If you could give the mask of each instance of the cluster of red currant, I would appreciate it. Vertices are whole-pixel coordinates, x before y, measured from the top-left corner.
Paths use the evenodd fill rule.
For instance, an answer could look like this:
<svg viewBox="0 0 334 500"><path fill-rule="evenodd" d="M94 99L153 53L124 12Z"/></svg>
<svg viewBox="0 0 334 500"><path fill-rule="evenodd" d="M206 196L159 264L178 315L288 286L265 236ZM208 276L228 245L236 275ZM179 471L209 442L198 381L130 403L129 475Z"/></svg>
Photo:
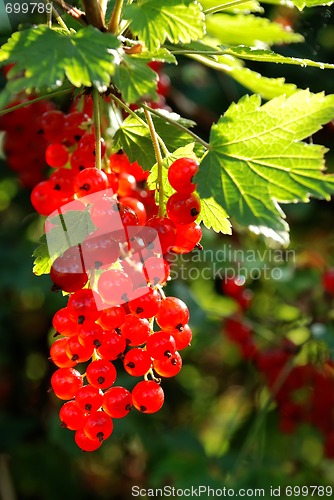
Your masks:
<svg viewBox="0 0 334 500"><path fill-rule="evenodd" d="M224 333L233 343L237 344L244 359L251 360L257 370L261 372L277 406L280 419L280 430L285 433L293 433L299 425L306 423L317 428L324 436L324 453L327 458L334 458L333 408L334 402L334 362L327 358L318 365L309 362L302 365L293 363L294 356L299 352L300 348L289 339L283 338L278 345L265 349L259 347L256 342L251 327L239 317L230 317L224 322ZM330 269L323 274L323 284L325 292L334 297L334 270Z"/></svg>
<svg viewBox="0 0 334 500"><path fill-rule="evenodd" d="M45 157L45 152L47 143L44 137L40 132L40 119L43 114L51 111L54 106L50 101L45 100L28 105L9 114L0 118L0 130L6 131L3 146L4 152L6 156L8 165L18 176L22 184L27 188L31 188L43 179L43 172L46 166ZM23 101L11 102L11 106L23 103Z"/></svg>

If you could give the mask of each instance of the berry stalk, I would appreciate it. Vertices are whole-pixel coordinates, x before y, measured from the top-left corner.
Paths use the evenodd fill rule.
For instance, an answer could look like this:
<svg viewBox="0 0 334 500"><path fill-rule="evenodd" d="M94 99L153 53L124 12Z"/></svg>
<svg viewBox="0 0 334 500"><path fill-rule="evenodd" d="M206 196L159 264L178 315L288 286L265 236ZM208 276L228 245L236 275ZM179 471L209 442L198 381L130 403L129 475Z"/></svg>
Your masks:
<svg viewBox="0 0 334 500"><path fill-rule="evenodd" d="M98 91L94 87L93 94L93 115L95 135L96 153L96 167L99 171L102 169L101 150L101 127L100 104L100 97Z"/></svg>
<svg viewBox="0 0 334 500"><path fill-rule="evenodd" d="M162 173L163 165L163 161L160 149L156 132L154 126L152 118L150 112L144 107L144 111L148 126L149 126L152 142L155 153L156 158L158 167L158 181L159 203L159 207L158 216L163 218L164 212L164 197L163 180Z"/></svg>

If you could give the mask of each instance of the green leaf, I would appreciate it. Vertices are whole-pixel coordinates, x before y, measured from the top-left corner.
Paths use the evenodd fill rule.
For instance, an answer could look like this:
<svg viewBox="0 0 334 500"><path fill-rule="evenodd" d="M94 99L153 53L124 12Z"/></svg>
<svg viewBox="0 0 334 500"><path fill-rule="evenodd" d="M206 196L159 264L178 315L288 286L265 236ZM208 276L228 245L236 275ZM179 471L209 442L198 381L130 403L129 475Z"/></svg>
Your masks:
<svg viewBox="0 0 334 500"><path fill-rule="evenodd" d="M288 240L287 225L283 219L284 215L278 203L307 202L310 196L328 199L334 191L334 175L323 175L325 147L299 142L321 129L321 125L330 121L334 116L334 95L326 96L322 93L312 94L306 90L295 93L289 97L283 96L273 99L262 106L259 96L245 96L236 104L232 104L227 111L212 128L210 139L210 149L203 159L196 180L201 198L213 198L219 204L243 226L251 226L255 231L275 238L282 243Z"/></svg>
<svg viewBox="0 0 334 500"><path fill-rule="evenodd" d="M208 198L201 198L201 209L200 214L198 220L203 222L203 223L208 229L212 229L218 233L220 232L224 234L232 234L231 224L229 220L226 212L223 208L212 196Z"/></svg>
<svg viewBox="0 0 334 500"><path fill-rule="evenodd" d="M292 0L292 2L299 10L303 10L306 7L327 6L334 4L333 0L326 1L322 0Z"/></svg>
<svg viewBox="0 0 334 500"><path fill-rule="evenodd" d="M145 96L149 96L152 98L157 98L156 90L158 77L157 73L150 68L147 64L146 59L136 55L128 55L124 54L121 63L116 68L114 78L114 82L120 91L125 102L130 103L134 103Z"/></svg>
<svg viewBox="0 0 334 500"><path fill-rule="evenodd" d="M56 258L64 253L66 249L80 244L95 228L92 222L88 211L80 211L70 210L63 214L48 218L49 222L55 225L48 233L40 238L39 246L36 249L33 254L35 258L33 272L37 275L45 274L49 273L52 264Z"/></svg>
<svg viewBox="0 0 334 500"><path fill-rule="evenodd" d="M33 273L38 276L50 273L51 265L52 263L50 257L46 240L46 236L44 233L39 240L39 244L33 253L33 257L35 257L33 268Z"/></svg>
<svg viewBox="0 0 334 500"><path fill-rule="evenodd" d="M193 40L201 39L205 33L204 16L200 4L190 0L184 0L181 2L178 0L144 0L126 6L124 10L124 17L131 21L130 28L132 33L138 36L146 45L149 50L153 50L158 48L167 40L173 43L188 43Z"/></svg>
<svg viewBox="0 0 334 500"><path fill-rule="evenodd" d="M42 25L37 27L14 33L6 44L0 49L0 64L16 63L10 74L10 80L6 87L12 94L16 94L24 90L53 89L60 87L66 77L75 87L86 86L94 86L101 92L106 90L110 83L114 68L115 50L120 44L114 35L107 33L102 33L98 30L90 26L82 29L76 33L69 34L61 30L51 29L46 26Z"/></svg>
<svg viewBox="0 0 334 500"><path fill-rule="evenodd" d="M177 61L175 57L170 51L165 48L160 48L160 49L153 51L144 51L138 54L136 54L136 57L140 59L145 60L147 63L151 61L161 61L161 62L177 64Z"/></svg>
<svg viewBox="0 0 334 500"><path fill-rule="evenodd" d="M208 16L206 20L206 25L208 34L216 38L225 45L239 45L256 46L261 42L269 45L276 44L299 42L305 41L302 35L288 31L278 23L272 22L267 19L254 16L255 15L244 15L240 14L233 16L226 14L217 14L212 16Z"/></svg>
<svg viewBox="0 0 334 500"><path fill-rule="evenodd" d="M215 9L215 12L229 11L230 12L241 12L245 13L254 12L263 12L264 10L257 0L201 0L200 2L202 6L204 11L211 9Z"/></svg>
<svg viewBox="0 0 334 500"><path fill-rule="evenodd" d="M304 67L308 66L317 67L321 69L334 69L334 64L325 63L313 61L308 59L304 59L292 57L286 57L276 53L270 50L258 49L252 47L242 46L238 46L234 47L225 49L223 46L224 53L236 57L247 60L257 61L261 62L280 63L285 64L296 65Z"/></svg>
<svg viewBox="0 0 334 500"><path fill-rule="evenodd" d="M128 156L131 162L137 161L145 170L150 170L156 162L155 154L153 148L149 129L139 122L136 118L129 116L124 121L115 135L114 140L115 149L123 149ZM152 115L152 117L156 131L163 139L166 146L169 151L173 151L188 144L189 144L190 137L187 133L180 130L160 118L156 117ZM163 110L158 110L166 114L175 121L180 123L187 127L194 125L188 120L184 121L180 116L175 113L167 113ZM197 144L195 150L201 156L201 148ZM138 113L138 116L143 116L142 114Z"/></svg>

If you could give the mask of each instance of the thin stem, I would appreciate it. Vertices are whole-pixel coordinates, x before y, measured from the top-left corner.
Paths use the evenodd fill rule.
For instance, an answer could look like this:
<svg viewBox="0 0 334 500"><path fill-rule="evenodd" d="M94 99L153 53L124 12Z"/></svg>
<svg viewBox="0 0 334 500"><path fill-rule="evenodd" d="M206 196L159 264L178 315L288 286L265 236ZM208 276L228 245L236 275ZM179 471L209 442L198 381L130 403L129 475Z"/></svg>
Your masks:
<svg viewBox="0 0 334 500"><path fill-rule="evenodd" d="M95 146L96 163L96 167L99 171L102 169L101 150L101 127L100 104L100 97L98 91L94 87L93 92L93 116L95 135L95 140L96 148Z"/></svg>
<svg viewBox="0 0 334 500"><path fill-rule="evenodd" d="M79 9L78 8L71 5L62 0L53 0L53 3L55 3L61 7L66 13L72 17L77 21L85 26L87 25L87 23L84 12L83 12Z"/></svg>
<svg viewBox="0 0 334 500"><path fill-rule="evenodd" d="M2 110L0 110L0 116L2 116L6 114L16 110L22 108L40 101L46 99L52 98L57 96L60 95L72 92L72 89L64 89L66 90L57 91L46 95L40 96L36 98L19 104Z"/></svg>
<svg viewBox="0 0 334 500"><path fill-rule="evenodd" d="M148 129L149 129L148 124L142 119L121 100L114 95L112 94L111 93L110 97L118 106L125 110L128 114L134 118L143 126ZM159 143L165 155L169 155L169 152L164 142L161 138L161 137L157 135Z"/></svg>
<svg viewBox="0 0 334 500"><path fill-rule="evenodd" d="M152 118L150 112L144 108L144 111L148 126L149 126L152 142L157 162L158 170L158 180L159 202L159 207L158 216L163 218L164 214L164 199L163 176L163 159L161 153L157 136Z"/></svg>
<svg viewBox="0 0 334 500"><path fill-rule="evenodd" d="M50 5L51 7L51 9L47 9L47 25L51 30L52 26L52 8L53 6L51 1L47 0L46 5Z"/></svg>
<svg viewBox="0 0 334 500"><path fill-rule="evenodd" d="M249 0L232 0L232 1L222 4L212 7L203 11L205 15L213 14L217 12L223 11L233 7L247 2Z"/></svg>
<svg viewBox="0 0 334 500"><path fill-rule="evenodd" d="M210 149L210 145L193 132L181 124L175 121L167 116L148 106L144 104L142 104L144 111L148 111L158 117L169 123L177 128L178 128L189 135L194 138L195 141L200 143L202 145L207 149L209 150Z"/></svg>
<svg viewBox="0 0 334 500"><path fill-rule="evenodd" d="M117 33L119 24L121 19L121 15L123 6L123 0L116 0L116 1L112 14L108 27L108 31L115 34Z"/></svg>
<svg viewBox="0 0 334 500"><path fill-rule="evenodd" d="M91 24L95 27L103 31L105 31L105 27L102 10L100 3L96 0L82 0L83 5L84 5L86 17L89 24Z"/></svg>
<svg viewBox="0 0 334 500"><path fill-rule="evenodd" d="M61 17L59 13L53 5L52 7L52 12L55 18L58 23L63 29L69 33L70 33L70 31L66 24Z"/></svg>

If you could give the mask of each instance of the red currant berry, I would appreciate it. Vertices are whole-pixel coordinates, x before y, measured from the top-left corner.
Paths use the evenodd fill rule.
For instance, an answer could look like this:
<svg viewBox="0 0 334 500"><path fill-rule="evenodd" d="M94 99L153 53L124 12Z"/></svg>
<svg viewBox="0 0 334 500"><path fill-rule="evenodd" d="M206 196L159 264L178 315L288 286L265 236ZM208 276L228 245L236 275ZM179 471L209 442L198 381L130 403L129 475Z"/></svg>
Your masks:
<svg viewBox="0 0 334 500"><path fill-rule="evenodd" d="M83 325L79 326L78 331L78 338L80 343L84 346L91 349L98 348L102 345L104 341L105 333L100 325L92 321L86 320Z"/></svg>
<svg viewBox="0 0 334 500"><path fill-rule="evenodd" d="M78 248L70 248L65 251L63 255L57 258L51 266L50 276L56 288L60 289L69 293L81 290L88 280L88 276L83 267L81 257Z"/></svg>
<svg viewBox="0 0 334 500"><path fill-rule="evenodd" d="M103 300L107 303L110 304L118 305L123 302L127 302L132 292L132 285L131 280L127 274L120 270L116 269L112 269L107 271L106 271L99 277L98 286L98 291Z"/></svg>
<svg viewBox="0 0 334 500"><path fill-rule="evenodd" d="M77 334L77 325L69 316L69 312L67 306L57 311L53 317L52 323L55 330L62 335L68 337L73 336Z"/></svg>
<svg viewBox="0 0 334 500"><path fill-rule="evenodd" d="M53 362L57 367L62 368L67 368L74 367L77 363L77 361L71 359L67 354L66 349L67 343L69 339L65 337L58 339L51 345L50 351L50 357Z"/></svg>
<svg viewBox="0 0 334 500"><path fill-rule="evenodd" d="M90 439L86 434L83 429L82 429L75 431L75 441L78 447L82 449L83 451L90 452L95 451L101 446L102 442L98 439Z"/></svg>
<svg viewBox="0 0 334 500"><path fill-rule="evenodd" d="M118 196L121 197L131 196L134 191L135 191L136 187L136 180L134 176L128 173L124 172L123 172L119 174L118 178L119 184L117 192Z"/></svg>
<svg viewBox="0 0 334 500"><path fill-rule="evenodd" d="M125 197L121 197L121 203L123 206L127 206L128 208L132 209L137 216L138 217L139 225L144 225L146 222L147 216L145 207L143 203L137 199L129 196Z"/></svg>
<svg viewBox="0 0 334 500"><path fill-rule="evenodd" d="M167 261L161 257L151 257L146 259L144 263L144 271L147 281L153 285L162 284L166 283L170 273L170 267Z"/></svg>
<svg viewBox="0 0 334 500"><path fill-rule="evenodd" d="M116 378L116 370L113 364L106 360L101 359L92 361L88 366L86 372L86 377L88 382L93 386L102 389L106 389L110 387L115 382Z"/></svg>
<svg viewBox="0 0 334 500"><path fill-rule="evenodd" d="M133 404L137 410L143 413L151 414L156 412L160 410L163 405L164 401L164 394L163 390L159 384L153 381L141 381L133 388L132 392L132 396Z"/></svg>
<svg viewBox="0 0 334 500"><path fill-rule="evenodd" d="M59 412L59 417L61 422L61 426L70 430L77 430L82 429L84 425L87 417L86 413L76 405L75 401L69 401L64 403Z"/></svg>
<svg viewBox="0 0 334 500"><path fill-rule="evenodd" d="M147 319L142 319L132 315L128 315L125 320L121 328L121 332L122 336L126 339L128 345L133 346L138 346L144 344L148 338L151 331L149 323Z"/></svg>
<svg viewBox="0 0 334 500"><path fill-rule="evenodd" d="M84 135L85 131L82 125L89 120L89 116L81 112L75 111L65 116L64 127L64 136L67 142L72 144L79 141L83 135Z"/></svg>
<svg viewBox="0 0 334 500"><path fill-rule="evenodd" d="M165 217L153 217L146 222L145 226L150 227L156 230L158 234L160 242L161 248L161 253L166 253L172 248L175 243L176 237L176 228L174 223L169 219Z"/></svg>
<svg viewBox="0 0 334 500"><path fill-rule="evenodd" d="M75 336L70 338L69 337L66 348L66 352L70 359L79 363L88 361L92 357L94 349L93 346L87 346L80 344L78 336Z"/></svg>
<svg viewBox="0 0 334 500"><path fill-rule="evenodd" d="M176 224L190 224L196 220L200 212L200 203L199 199L197 195L193 193L190 194L174 193L167 201L166 209L168 217Z"/></svg>
<svg viewBox="0 0 334 500"><path fill-rule="evenodd" d="M82 376L78 371L73 368L60 368L54 372L51 378L51 385L56 395L59 399L66 400L72 399L75 395L77 391L81 388L83 384L83 380Z"/></svg>
<svg viewBox="0 0 334 500"><path fill-rule="evenodd" d="M150 356L147 351L141 348L134 348L129 350L125 356L123 362L125 371L133 376L142 376L146 374L151 367L152 361Z"/></svg>
<svg viewBox="0 0 334 500"><path fill-rule="evenodd" d="M202 237L202 231L199 225L194 222L188 225L183 224L179 225L176 225L176 239L175 244L172 249L174 253L181 254L188 253L192 251L199 243Z"/></svg>
<svg viewBox="0 0 334 500"><path fill-rule="evenodd" d="M74 179L74 191L77 197L83 197L96 192L106 190L108 187L108 179L106 174L102 171L95 168L86 168L76 175Z"/></svg>
<svg viewBox="0 0 334 500"><path fill-rule="evenodd" d="M153 367L156 372L159 376L167 378L169 377L173 377L179 373L182 367L182 359L179 353L176 351L170 358L166 358L163 360L154 360Z"/></svg>
<svg viewBox="0 0 334 500"><path fill-rule="evenodd" d="M118 328L123 324L126 316L126 312L122 306L116 306L103 310L101 315L98 321L102 328L109 330L113 329Z"/></svg>
<svg viewBox="0 0 334 500"><path fill-rule="evenodd" d="M140 318L150 318L154 317L157 313L159 309L161 302L161 297L160 293L156 290L151 288L138 288L135 292L138 298L131 300L128 305L131 312Z"/></svg>
<svg viewBox="0 0 334 500"><path fill-rule="evenodd" d="M324 289L328 294L333 295L334 295L334 268L330 268L332 269L329 269L324 273L322 281L323 281L323 285Z"/></svg>
<svg viewBox="0 0 334 500"><path fill-rule="evenodd" d="M49 166L56 168L65 166L68 161L69 156L67 148L63 144L57 143L53 143L48 146L46 150L45 155L46 161Z"/></svg>
<svg viewBox="0 0 334 500"><path fill-rule="evenodd" d="M44 134L45 139L49 142L62 142L64 133L65 115L60 111L56 110L52 110L46 112L42 115L40 123L41 123L41 128Z"/></svg>
<svg viewBox="0 0 334 500"><path fill-rule="evenodd" d="M105 337L101 346L97 350L98 354L101 358L110 360L111 361L116 359L122 356L126 348L126 342L125 338L120 335L116 330L110 330L105 332Z"/></svg>
<svg viewBox="0 0 334 500"><path fill-rule="evenodd" d="M177 329L181 330L184 326L189 320L189 311L185 303L181 300L175 297L168 297L162 301L161 305L156 317L156 320L159 326L164 330L172 330Z"/></svg>
<svg viewBox="0 0 334 500"><path fill-rule="evenodd" d="M78 390L75 396L75 403L82 411L87 412L97 411L102 405L103 399L103 392L99 389L88 384Z"/></svg>
<svg viewBox="0 0 334 500"><path fill-rule="evenodd" d="M78 324L81 325L87 320L96 321L100 315L100 313L97 308L94 294L91 289L84 289L77 291L70 296L67 307L70 318Z"/></svg>
<svg viewBox="0 0 334 500"><path fill-rule="evenodd" d="M181 350L189 346L191 342L192 338L192 332L188 324L185 324L182 328L181 330L175 329L176 330L171 330L170 332L173 337L175 341L175 346L177 351Z"/></svg>
<svg viewBox="0 0 334 500"><path fill-rule="evenodd" d="M146 343L147 351L152 358L155 359L163 360L172 356L175 352L175 341L173 336L168 332L163 331L159 331L154 333L150 335Z"/></svg>
<svg viewBox="0 0 334 500"><path fill-rule="evenodd" d="M90 439L97 439L101 442L106 439L112 434L113 428L113 424L110 416L103 411L97 411L90 413L86 419L84 427L84 431Z"/></svg>
<svg viewBox="0 0 334 500"><path fill-rule="evenodd" d="M198 164L195 160L188 158L180 158L172 163L168 171L168 179L172 187L178 192L184 194L189 194L195 191L197 185L193 183L193 178L198 171Z"/></svg>
<svg viewBox="0 0 334 500"><path fill-rule="evenodd" d="M130 411L132 407L132 396L130 392L126 389L122 387L116 386L109 389L104 393L103 402L103 410L109 415L113 418L122 418L126 416Z"/></svg>

